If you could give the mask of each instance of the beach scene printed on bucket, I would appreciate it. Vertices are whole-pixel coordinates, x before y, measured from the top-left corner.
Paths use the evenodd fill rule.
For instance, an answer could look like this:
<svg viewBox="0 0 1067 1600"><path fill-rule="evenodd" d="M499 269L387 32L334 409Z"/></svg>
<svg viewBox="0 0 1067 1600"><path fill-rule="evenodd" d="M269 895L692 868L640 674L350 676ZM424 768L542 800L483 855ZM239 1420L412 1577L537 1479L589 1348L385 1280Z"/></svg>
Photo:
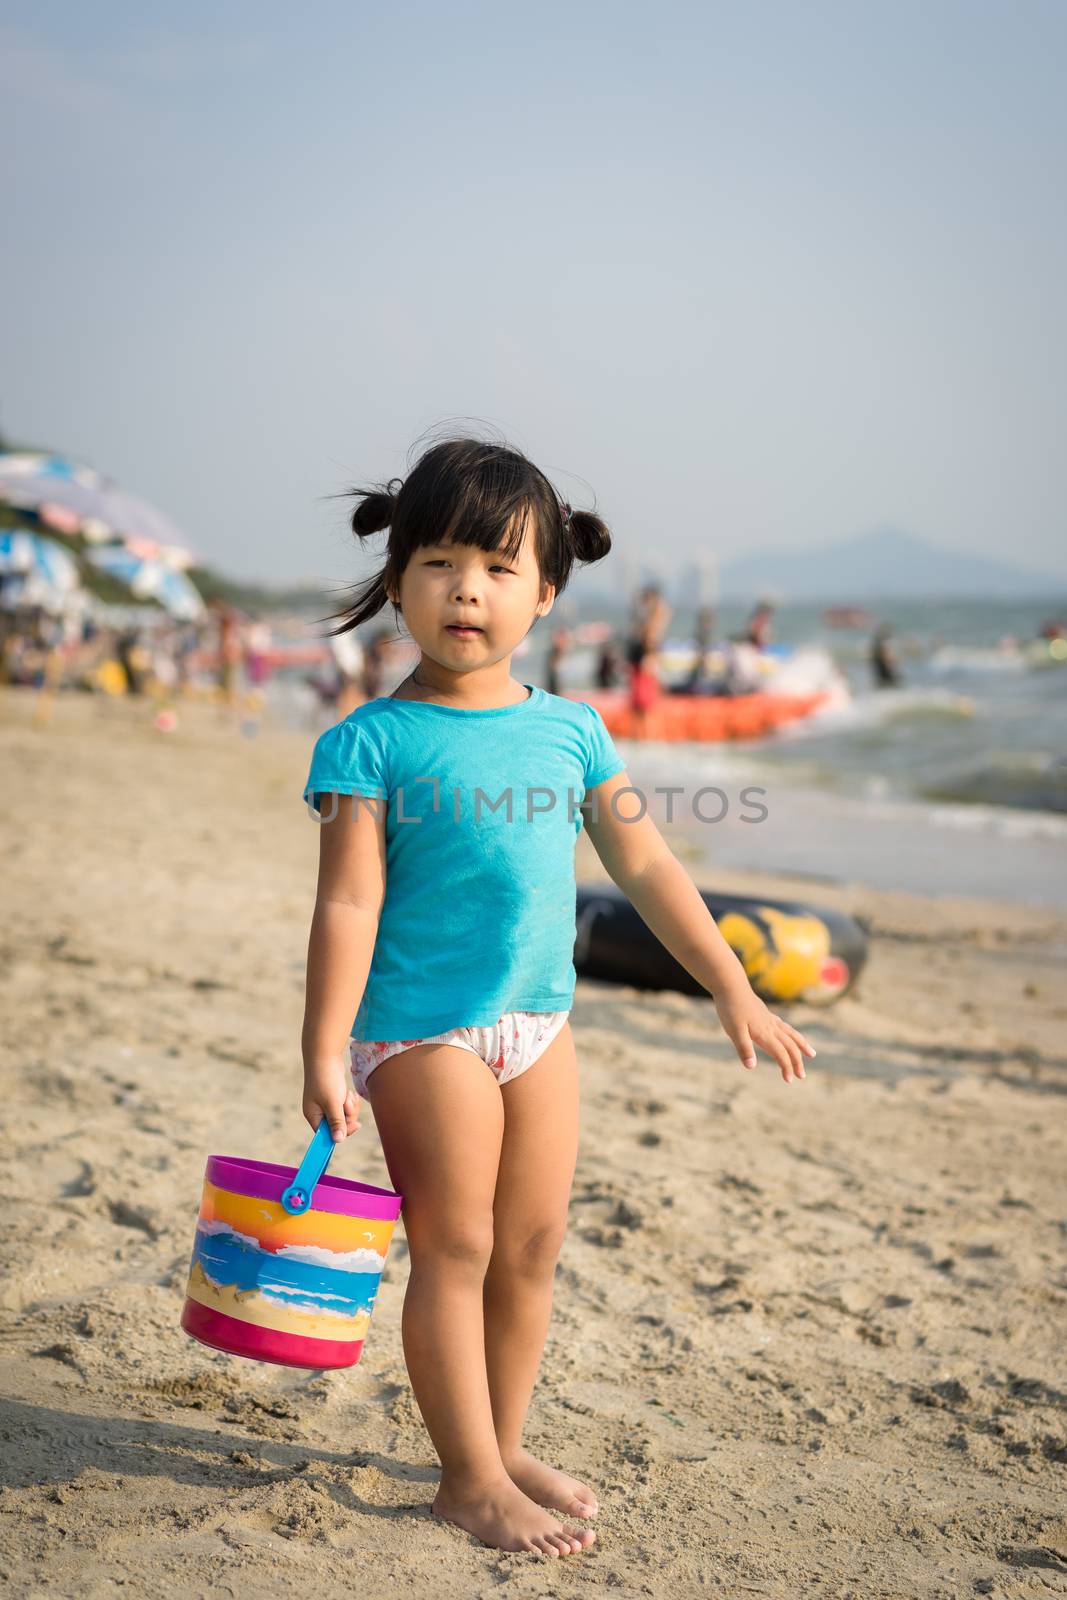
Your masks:
<svg viewBox="0 0 1067 1600"><path fill-rule="evenodd" d="M365 1337L394 1224L315 1211L294 1219L280 1204L230 1192L205 1181L187 1290L187 1297L236 1319L311 1338L354 1341ZM294 1242L300 1231L317 1242ZM322 1241L332 1233L329 1249Z"/></svg>

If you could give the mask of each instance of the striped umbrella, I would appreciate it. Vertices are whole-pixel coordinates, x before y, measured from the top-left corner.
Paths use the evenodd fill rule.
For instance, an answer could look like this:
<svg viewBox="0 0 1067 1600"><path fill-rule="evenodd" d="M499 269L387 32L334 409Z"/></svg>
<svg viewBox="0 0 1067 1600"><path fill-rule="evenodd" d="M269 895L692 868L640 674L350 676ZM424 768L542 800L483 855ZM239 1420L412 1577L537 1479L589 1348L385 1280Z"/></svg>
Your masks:
<svg viewBox="0 0 1067 1600"><path fill-rule="evenodd" d="M141 599L154 598L173 616L181 620L197 620L207 613L202 596L185 574L175 570L159 560L146 558L121 545L100 546L88 554L93 565L126 583L134 595Z"/></svg>
<svg viewBox="0 0 1067 1600"><path fill-rule="evenodd" d="M124 490L96 470L65 457L32 452L0 453L0 501L30 512L64 532L81 531L89 542L141 540L142 545L150 545L153 559L164 560L170 567L181 570L193 564L194 557L181 530L158 509Z"/></svg>
<svg viewBox="0 0 1067 1600"><path fill-rule="evenodd" d="M7 610L17 605L35 605L51 611L61 610L81 586L77 564L68 551L54 541L23 530L0 530L0 572L3 576L2 603Z"/></svg>

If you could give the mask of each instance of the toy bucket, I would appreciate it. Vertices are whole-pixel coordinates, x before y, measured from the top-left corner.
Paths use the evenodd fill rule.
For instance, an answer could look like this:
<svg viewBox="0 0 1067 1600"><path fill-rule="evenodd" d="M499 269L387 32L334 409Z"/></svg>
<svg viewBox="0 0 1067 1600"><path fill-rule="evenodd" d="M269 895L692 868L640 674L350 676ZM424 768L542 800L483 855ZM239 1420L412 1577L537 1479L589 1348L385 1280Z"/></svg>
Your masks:
<svg viewBox="0 0 1067 1600"><path fill-rule="evenodd" d="M360 1358L388 1249L403 1197L390 1190L323 1174L335 1144L323 1118L299 1169L262 1161L217 1155L208 1158L181 1325L188 1334L213 1348L257 1360L306 1368L338 1368L354 1365Z"/></svg>

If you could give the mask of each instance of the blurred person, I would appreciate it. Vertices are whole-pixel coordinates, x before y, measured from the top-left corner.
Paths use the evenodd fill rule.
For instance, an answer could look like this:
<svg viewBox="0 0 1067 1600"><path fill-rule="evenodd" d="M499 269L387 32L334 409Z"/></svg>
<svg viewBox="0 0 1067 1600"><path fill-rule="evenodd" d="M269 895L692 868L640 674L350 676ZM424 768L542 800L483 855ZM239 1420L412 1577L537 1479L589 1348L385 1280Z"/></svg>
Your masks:
<svg viewBox="0 0 1067 1600"><path fill-rule="evenodd" d="M696 614L693 645L694 651L693 664L680 692L698 694L711 692L710 678L707 669L707 657L713 642L717 610L711 606L701 606Z"/></svg>
<svg viewBox="0 0 1067 1600"><path fill-rule="evenodd" d="M595 683L598 688L609 689L617 687L626 682L627 671L625 658L617 640L612 636L602 645L598 655L595 671Z"/></svg>
<svg viewBox="0 0 1067 1600"><path fill-rule="evenodd" d="M108 700L126 695L128 691L128 678L119 656L119 628L107 622L97 630L90 646L87 684L92 690L102 692Z"/></svg>
<svg viewBox="0 0 1067 1600"><path fill-rule="evenodd" d="M321 709L327 709L343 717L364 702L367 652L352 630L326 637L329 656L324 670L306 675L303 681L314 691Z"/></svg>
<svg viewBox="0 0 1067 1600"><path fill-rule="evenodd" d="M171 699L177 686L177 669L173 637L169 635L158 638L154 643L151 664L152 691L156 699Z"/></svg>
<svg viewBox="0 0 1067 1600"><path fill-rule="evenodd" d="M115 656L125 676L126 693L137 697L142 694L144 686L145 653L141 646L138 628L132 626L123 628L118 634L114 644Z"/></svg>
<svg viewBox="0 0 1067 1600"><path fill-rule="evenodd" d="M659 584L650 583L643 586L637 594L627 654L632 665L641 656L658 652L672 616L672 609Z"/></svg>
<svg viewBox="0 0 1067 1600"><path fill-rule="evenodd" d="M745 695L759 691L763 687L762 651L744 632L730 636L726 651L725 679L720 692L732 696Z"/></svg>
<svg viewBox="0 0 1067 1600"><path fill-rule="evenodd" d="M190 621L180 627L177 634L174 653L177 679L176 684L177 692L182 695L193 687L193 659L204 649L204 636L210 624L203 621Z"/></svg>
<svg viewBox="0 0 1067 1600"><path fill-rule="evenodd" d="M354 632L350 632L330 636L328 641L331 650L335 672L335 685L333 699L334 710L339 717L344 717L365 699L366 693L365 675L366 653Z"/></svg>
<svg viewBox="0 0 1067 1600"><path fill-rule="evenodd" d="M260 616L252 616L248 620L242 634L245 677L248 685L253 691L260 691L269 679L271 670L268 655L272 642L270 625Z"/></svg>
<svg viewBox="0 0 1067 1600"><path fill-rule="evenodd" d="M383 689L393 642L396 635L386 629L377 631L372 637L366 649L362 684L364 696L369 701L381 696Z"/></svg>
<svg viewBox="0 0 1067 1600"><path fill-rule="evenodd" d="M14 594L14 585L8 580L17 575L0 573L0 683L11 684L15 682L15 669L16 656L20 647L20 632L13 602L9 605L5 601L5 592Z"/></svg>
<svg viewBox="0 0 1067 1600"><path fill-rule="evenodd" d="M898 686L901 680L898 662L894 651L889 641L892 633L891 625L883 623L876 630L872 638L869 653L869 660L876 688L884 688Z"/></svg>
<svg viewBox="0 0 1067 1600"><path fill-rule="evenodd" d="M638 594L634 619L626 650L627 659L630 669L630 705L633 713L635 738L647 737L649 730L649 714L661 694L659 674L659 651L673 612L658 583L644 585Z"/></svg>
<svg viewBox="0 0 1067 1600"><path fill-rule="evenodd" d="M40 620L40 637L44 660L40 691L34 709L34 724L40 726L46 724L51 720L53 706L63 682L69 653L66 626L62 617L42 613Z"/></svg>
<svg viewBox="0 0 1067 1600"><path fill-rule="evenodd" d="M560 628L553 631L546 663L546 688L549 693L557 695L561 693L561 682L560 671L562 663L570 648L571 642L571 634L567 628Z"/></svg>
<svg viewBox="0 0 1067 1600"><path fill-rule="evenodd" d="M246 689L241 722L241 733L247 737L254 737L258 732L266 704L265 687L271 675L269 656L272 640L270 625L258 615L249 615L240 630L240 644Z"/></svg>
<svg viewBox="0 0 1067 1600"><path fill-rule="evenodd" d="M773 622L774 608L769 602L761 601L754 607L747 620L744 637L756 650L764 651L770 642Z"/></svg>
<svg viewBox="0 0 1067 1600"><path fill-rule="evenodd" d="M219 599L211 603L215 615L217 635L217 687L220 700L225 707L233 707L236 699L237 670L241 660L242 650L238 612L236 608L224 600Z"/></svg>

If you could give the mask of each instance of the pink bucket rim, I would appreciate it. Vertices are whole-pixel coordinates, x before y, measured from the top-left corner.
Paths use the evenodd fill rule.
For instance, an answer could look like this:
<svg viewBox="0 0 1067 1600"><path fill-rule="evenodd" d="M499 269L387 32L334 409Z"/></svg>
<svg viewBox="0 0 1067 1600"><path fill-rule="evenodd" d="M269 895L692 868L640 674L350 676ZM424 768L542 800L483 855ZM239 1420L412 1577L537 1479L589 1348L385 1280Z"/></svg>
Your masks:
<svg viewBox="0 0 1067 1600"><path fill-rule="evenodd" d="M403 1196L392 1190L326 1174L316 1184L311 1210L315 1211L378 1220L396 1221L402 1208ZM204 1177L216 1186L247 1197L280 1202L282 1193L294 1180L296 1168L270 1162L224 1155L209 1155Z"/></svg>

